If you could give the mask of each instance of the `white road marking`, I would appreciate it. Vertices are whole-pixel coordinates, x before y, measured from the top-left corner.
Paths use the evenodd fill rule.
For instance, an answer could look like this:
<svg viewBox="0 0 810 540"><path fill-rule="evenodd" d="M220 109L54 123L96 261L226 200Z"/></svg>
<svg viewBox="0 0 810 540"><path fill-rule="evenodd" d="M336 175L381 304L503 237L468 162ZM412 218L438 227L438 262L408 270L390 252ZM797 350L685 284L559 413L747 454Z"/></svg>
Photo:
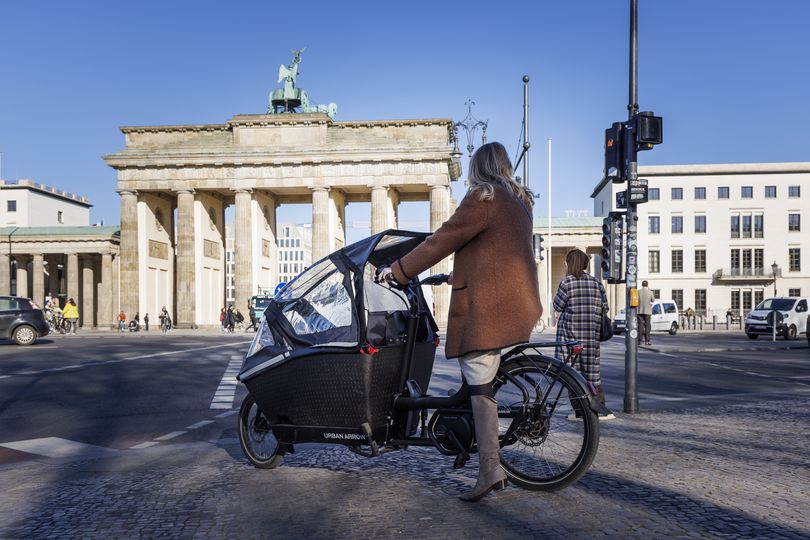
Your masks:
<svg viewBox="0 0 810 540"><path fill-rule="evenodd" d="M231 410L215 415L214 418L224 418L232 415L237 413L239 411L235 410Z"/></svg>
<svg viewBox="0 0 810 540"><path fill-rule="evenodd" d="M159 444L159 442L157 441L149 441L142 443L132 446L131 449L144 449Z"/></svg>
<svg viewBox="0 0 810 540"><path fill-rule="evenodd" d="M242 360L242 356L232 356L219 385L211 402L210 409L232 409L238 382L236 378L241 368Z"/></svg>
<svg viewBox="0 0 810 540"><path fill-rule="evenodd" d="M793 388L791 389L782 389L765 392L748 392L736 393L714 394L688 394L676 396L670 396L659 394L645 392L641 392L639 396L642 400L647 399L655 401L683 401L707 399L720 399L738 397L762 397L774 395L801 393L810 392L810 389L802 388Z"/></svg>
<svg viewBox="0 0 810 540"><path fill-rule="evenodd" d="M41 438L19 441L0 443L1 446L11 449L52 458L91 457L118 454L119 450L79 442L56 437Z"/></svg>
<svg viewBox="0 0 810 540"><path fill-rule="evenodd" d="M184 429L191 430L197 429L204 426L205 426L214 422L213 420L204 420L188 426Z"/></svg>
<svg viewBox="0 0 810 540"><path fill-rule="evenodd" d="M158 441L164 441L169 440L173 438L175 438L186 433L185 429L180 431L175 431L159 437L157 437L153 440Z"/></svg>

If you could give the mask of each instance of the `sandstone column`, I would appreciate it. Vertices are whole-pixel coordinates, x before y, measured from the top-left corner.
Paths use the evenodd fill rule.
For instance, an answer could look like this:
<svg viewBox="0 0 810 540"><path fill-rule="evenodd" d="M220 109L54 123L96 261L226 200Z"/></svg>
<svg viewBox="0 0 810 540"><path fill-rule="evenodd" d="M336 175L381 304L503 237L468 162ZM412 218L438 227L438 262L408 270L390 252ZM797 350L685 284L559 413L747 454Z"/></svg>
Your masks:
<svg viewBox="0 0 810 540"><path fill-rule="evenodd" d="M11 263L10 256L7 254L0 254L0 295L10 295L11 275L11 269L10 265Z"/></svg>
<svg viewBox="0 0 810 540"><path fill-rule="evenodd" d="M449 186L443 185L432 185L430 188L430 223L431 231L435 232L450 216L450 193ZM447 285L433 287L433 293L435 309L435 318L438 325L444 327L447 322L447 315L449 308L449 298L450 294ZM449 273L450 270L449 259L444 259L431 268L431 274L444 273Z"/></svg>
<svg viewBox="0 0 810 540"><path fill-rule="evenodd" d="M79 264L78 255L74 253L67 254L66 283L66 288L67 296L64 302L67 302L72 297L78 306L81 306L79 295Z"/></svg>
<svg viewBox="0 0 810 540"><path fill-rule="evenodd" d="M113 314L113 292L112 261L112 254L109 252L103 252L101 262L101 276L99 305L98 326L105 328L111 327L114 323Z"/></svg>
<svg viewBox="0 0 810 540"><path fill-rule="evenodd" d="M60 293L58 269L57 256L52 256L47 260L48 272L49 275L47 289L52 298L58 298Z"/></svg>
<svg viewBox="0 0 810 540"><path fill-rule="evenodd" d="M238 189L234 191L235 195L234 251L234 299L236 308L246 312L249 300L256 291L253 281L253 240L252 213L251 208L253 199L251 190L245 189Z"/></svg>
<svg viewBox="0 0 810 540"><path fill-rule="evenodd" d="M28 284L28 271L27 267L28 261L28 256L17 256L15 258L17 263L16 280L16 295L22 297L29 297Z"/></svg>
<svg viewBox="0 0 810 540"><path fill-rule="evenodd" d="M176 295L177 323L179 327L189 328L196 323L195 273L196 269L195 250L194 205L195 201L193 190L177 190L177 245L176 268Z"/></svg>
<svg viewBox="0 0 810 540"><path fill-rule="evenodd" d="M329 223L329 193L327 189L323 187L313 188L312 199L312 257L313 263L329 254L329 247L330 243L329 234L330 230Z"/></svg>
<svg viewBox="0 0 810 540"><path fill-rule="evenodd" d="M44 256L41 254L34 254L33 259L32 270L33 274L32 279L32 290L33 288L32 298L38 305L43 306L44 304L45 293L44 274Z"/></svg>
<svg viewBox="0 0 810 540"><path fill-rule="evenodd" d="M124 285L120 290L120 303L128 318L139 309L139 256L137 206L138 199L137 192L132 190L120 190L119 193L121 198L120 253L121 260L119 278ZM67 296L71 295L70 277ZM70 271L70 260L68 266L68 274Z"/></svg>
<svg viewBox="0 0 810 540"><path fill-rule="evenodd" d="M389 208L389 203L388 188L384 186L371 186L371 234L375 235L389 228L389 218L388 214Z"/></svg>
<svg viewBox="0 0 810 540"><path fill-rule="evenodd" d="M95 322L94 317L95 313L94 304L94 290L95 286L94 279L93 259L91 255L82 256L82 311L80 320L82 328L92 328ZM128 316L130 319L134 317L134 313Z"/></svg>

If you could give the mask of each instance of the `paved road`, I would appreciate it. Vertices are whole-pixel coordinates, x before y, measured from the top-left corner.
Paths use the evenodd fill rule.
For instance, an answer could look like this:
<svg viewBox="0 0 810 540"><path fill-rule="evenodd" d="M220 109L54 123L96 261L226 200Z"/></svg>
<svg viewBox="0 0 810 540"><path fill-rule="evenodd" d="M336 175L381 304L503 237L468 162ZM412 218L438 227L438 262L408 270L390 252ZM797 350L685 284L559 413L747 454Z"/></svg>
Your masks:
<svg viewBox="0 0 810 540"><path fill-rule="evenodd" d="M461 504L453 495L474 483L475 467L452 471L452 460L426 448L393 453L374 459L360 458L339 447L302 447L277 470L260 472L247 464L236 441L234 412L245 390L234 386L229 376L248 345L245 336L112 336L58 337L31 348L0 346L0 538L61 536L120 537L293 537L297 538L438 536L451 538L502 537L748 537L809 538L810 477L806 458L810 429L810 351L806 349L738 353L670 354L642 351L639 363L642 413L602 424L601 448L591 471L575 486L554 494L536 494L513 488L478 505ZM603 370L609 405L620 412L624 353L619 339L604 345ZM456 363L439 356L431 389L442 393L459 383Z"/></svg>

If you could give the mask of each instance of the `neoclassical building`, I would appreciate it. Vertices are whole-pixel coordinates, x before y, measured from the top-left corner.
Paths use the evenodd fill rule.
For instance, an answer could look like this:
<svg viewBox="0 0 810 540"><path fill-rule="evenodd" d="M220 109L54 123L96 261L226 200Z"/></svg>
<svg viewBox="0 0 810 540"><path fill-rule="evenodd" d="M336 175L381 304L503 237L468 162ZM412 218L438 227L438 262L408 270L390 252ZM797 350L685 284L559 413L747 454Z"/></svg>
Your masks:
<svg viewBox="0 0 810 540"><path fill-rule="evenodd" d="M218 325L219 310L225 303L225 208L235 206L234 250L235 304L243 310L258 288L271 288L278 284L276 210L280 204L312 204L312 256L314 261L345 245L345 205L354 202L371 202L371 234L397 226L397 205L404 201L430 201L431 230L438 228L450 215L450 184L460 176L460 167L451 157L452 120L442 119L335 122L325 114L239 115L224 124L204 125L124 127L125 149L103 157L117 172L121 206L121 306L126 312L155 313L164 305L175 313L178 326ZM447 310L449 291L437 287L434 296L441 323ZM449 261L442 261L433 270L439 272L449 271Z"/></svg>

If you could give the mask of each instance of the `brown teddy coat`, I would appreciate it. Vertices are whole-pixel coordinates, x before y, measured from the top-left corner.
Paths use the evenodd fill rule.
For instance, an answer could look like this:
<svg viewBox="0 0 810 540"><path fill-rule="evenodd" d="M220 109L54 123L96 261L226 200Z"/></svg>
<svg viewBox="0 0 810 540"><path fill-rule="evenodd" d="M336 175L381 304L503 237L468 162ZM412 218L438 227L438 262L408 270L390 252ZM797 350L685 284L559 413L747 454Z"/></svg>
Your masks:
<svg viewBox="0 0 810 540"><path fill-rule="evenodd" d="M532 330L542 311L539 298L537 273L532 248L533 221L530 208L507 188L497 186L493 199L481 201L477 193L468 193L452 216L438 230L412 251L391 265L395 280L403 284L455 252L452 290L450 302L445 353L448 358L458 357L470 352L497 349L528 341Z"/></svg>

